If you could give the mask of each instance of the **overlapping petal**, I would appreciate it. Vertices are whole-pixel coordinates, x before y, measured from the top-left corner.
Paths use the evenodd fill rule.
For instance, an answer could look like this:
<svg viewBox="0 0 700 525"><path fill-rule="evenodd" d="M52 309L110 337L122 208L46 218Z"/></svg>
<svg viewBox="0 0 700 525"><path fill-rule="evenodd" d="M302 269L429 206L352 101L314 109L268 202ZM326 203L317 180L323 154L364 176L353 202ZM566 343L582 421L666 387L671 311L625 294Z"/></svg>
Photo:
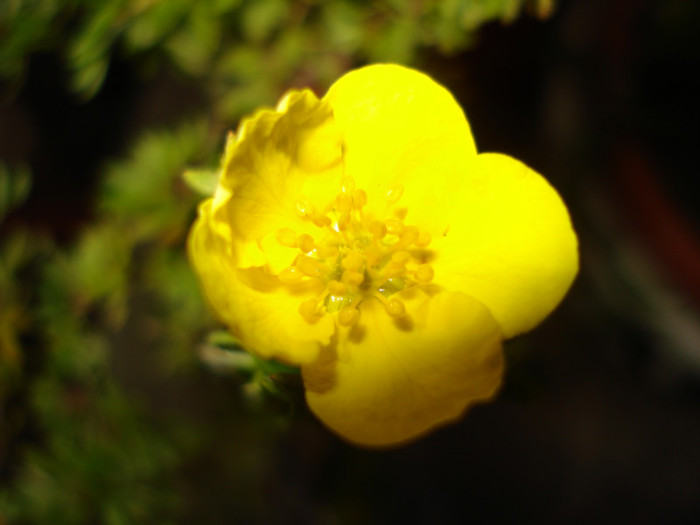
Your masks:
<svg viewBox="0 0 700 525"><path fill-rule="evenodd" d="M452 195L460 205L452 211L448 229L435 239L432 246L436 255L433 265L435 272L435 282L447 289L467 293L485 305L497 320L507 338L531 329L539 323L557 306L568 290L578 270L578 255L577 240L567 210L558 194L543 177L519 161L502 154L479 154L468 175L468 183Z"/></svg>
<svg viewBox="0 0 700 525"><path fill-rule="evenodd" d="M273 274L289 265L297 251L286 248L273 241L277 232L283 228L293 229L297 234L312 233L313 225L299 216L298 209L302 196L309 200L309 205L324 206L330 198L328 188L338 186L342 172L342 151L340 137L334 126L331 108L308 90L290 92L280 101L277 110L263 110L243 121L236 136L229 139L220 184L230 195L225 206L234 241L237 245L238 267L255 267L266 264Z"/></svg>
<svg viewBox="0 0 700 525"><path fill-rule="evenodd" d="M308 295L318 293L318 284L313 282L303 283L296 286L282 285L276 277L268 274L261 268L242 269L237 267L232 240L212 216L213 202L211 198L200 205L199 217L189 237L189 254L205 292L214 310L246 346L264 358L274 358L294 364L308 363L316 358L322 345L328 344L335 329L332 319L326 317L309 326L297 313L298 304Z"/></svg>
<svg viewBox="0 0 700 525"><path fill-rule="evenodd" d="M415 290L410 294L401 294L407 306L407 317L397 320L388 317L377 300L362 302L360 321L345 333L338 334L332 344L325 348L317 362L303 367L307 401L314 413L328 426L351 441L367 445L392 445L418 436L435 427L458 418L469 405L492 396L500 384L502 373L501 333L497 323L481 304L461 293L438 293L434 298Z"/></svg>
<svg viewBox="0 0 700 525"><path fill-rule="evenodd" d="M336 125L343 133L345 170L368 194L368 209L381 217L386 211L386 198L389 191L401 195L400 206L407 211L406 220L415 223L420 222L425 229L438 229L444 225L441 214L444 207L452 205L452 190L462 179L467 167L477 153L469 125L462 110L450 92L427 76L414 70L396 65L380 64L365 67L349 72L333 84L324 98L332 107Z"/></svg>

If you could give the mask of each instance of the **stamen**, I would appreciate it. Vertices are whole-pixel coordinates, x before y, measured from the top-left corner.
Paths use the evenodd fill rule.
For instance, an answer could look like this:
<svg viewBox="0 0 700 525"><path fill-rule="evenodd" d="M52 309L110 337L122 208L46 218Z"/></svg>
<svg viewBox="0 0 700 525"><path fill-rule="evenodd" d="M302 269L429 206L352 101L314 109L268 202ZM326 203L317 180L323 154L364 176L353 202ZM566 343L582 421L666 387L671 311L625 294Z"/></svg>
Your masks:
<svg viewBox="0 0 700 525"><path fill-rule="evenodd" d="M424 264L417 267L413 274L417 282L421 284L426 284L433 280L434 275L434 270L430 265Z"/></svg>
<svg viewBox="0 0 700 525"><path fill-rule="evenodd" d="M330 218L324 215L318 214L311 215L311 219L314 224L315 225L320 228L324 228L331 225L332 222Z"/></svg>
<svg viewBox="0 0 700 525"><path fill-rule="evenodd" d="M354 180L348 176L343 176L339 193L321 209L316 209L304 195L296 203L296 213L308 222L306 232L298 236L292 228L280 228L274 236L280 245L300 250L294 262L278 274L279 281L286 284L296 283L308 278L318 279L325 290L322 295L303 301L299 306L299 313L307 323L316 323L324 314L336 315L338 325L348 327L356 323L360 315L359 306L363 300L373 296L380 301L390 317L399 318L406 315L406 306L397 293L415 286L428 285L434 278L434 270L428 263L426 252L414 248L426 248L432 241L429 233L413 225L405 225L404 220L408 215L408 207L393 207L402 197L404 189L400 184L392 188L385 194L388 204L385 216L365 215L363 210L369 199L364 189L356 189ZM312 223L321 230L308 229Z"/></svg>
<svg viewBox="0 0 700 525"><path fill-rule="evenodd" d="M322 274L322 268L320 262L308 256L304 255L297 259L296 265L301 272L305 275L309 277L320 277Z"/></svg>
<svg viewBox="0 0 700 525"><path fill-rule="evenodd" d="M341 310L338 315L338 323L342 326L352 326L356 322L359 317L359 311L355 306L351 306Z"/></svg>
<svg viewBox="0 0 700 525"><path fill-rule="evenodd" d="M338 212L343 213L347 213L351 211L353 207L353 200L351 196L346 193L341 193L336 196L335 203L335 208Z"/></svg>
<svg viewBox="0 0 700 525"><path fill-rule="evenodd" d="M404 190L403 186L397 185L388 191L387 196L387 200L389 204L396 204L401 198L403 194Z"/></svg>
<svg viewBox="0 0 700 525"><path fill-rule="evenodd" d="M364 275L357 271L347 270L343 272L341 279L343 282L350 286L359 286L364 280Z"/></svg>
<svg viewBox="0 0 700 525"><path fill-rule="evenodd" d="M324 244L316 248L318 256L323 259L334 258L338 255L339 251L338 247L334 245L330 244Z"/></svg>
<svg viewBox="0 0 700 525"><path fill-rule="evenodd" d="M351 222L351 217L349 213L343 213L338 219L336 223L337 231L343 231L347 230Z"/></svg>
<svg viewBox="0 0 700 525"><path fill-rule="evenodd" d="M278 274L278 278L285 283L292 283L299 282L302 278L304 274L295 266L292 266L285 268Z"/></svg>
<svg viewBox="0 0 700 525"><path fill-rule="evenodd" d="M341 190L344 192L352 192L355 188L355 182L353 178L349 176L345 175L344 175L341 180Z"/></svg>
<svg viewBox="0 0 700 525"><path fill-rule="evenodd" d="M343 259L341 263L341 267L347 270L358 270L362 268L364 262L364 258L362 254L356 251L352 251Z"/></svg>
<svg viewBox="0 0 700 525"><path fill-rule="evenodd" d="M283 246L293 248L297 248L297 238L296 234L292 229L288 228L281 228L276 233L276 237L277 242Z"/></svg>
<svg viewBox="0 0 700 525"><path fill-rule="evenodd" d="M360 209L364 207L367 203L367 195L365 191L361 189L358 189L353 192L352 200L355 208Z"/></svg>
<svg viewBox="0 0 700 525"><path fill-rule="evenodd" d="M409 252L403 250L395 253L391 256L391 262L392 262L398 265L404 265L410 260L411 256Z"/></svg>
<svg viewBox="0 0 700 525"><path fill-rule="evenodd" d="M419 231L417 227L411 225L406 227L404 231L401 235L401 241L404 246L409 247L414 244L418 240L419 236Z"/></svg>
<svg viewBox="0 0 700 525"><path fill-rule="evenodd" d="M315 322L318 318L318 305L316 301L312 299L308 299L301 303L298 310L300 315L309 323Z"/></svg>
<svg viewBox="0 0 700 525"><path fill-rule="evenodd" d="M375 239L382 239L387 233L387 229L386 225L382 222L379 221L375 221L370 224L369 228L369 232L372 234Z"/></svg>
<svg viewBox="0 0 700 525"><path fill-rule="evenodd" d="M374 295L383 305L388 315L392 317L397 318L402 317L406 312L404 303L399 299L395 297L391 297L388 299L382 295L378 293Z"/></svg>
<svg viewBox="0 0 700 525"><path fill-rule="evenodd" d="M313 238L307 234L303 234L298 237L297 243L299 247L303 253L308 253L313 250L315 246Z"/></svg>
<svg viewBox="0 0 700 525"><path fill-rule="evenodd" d="M336 280L328 282L328 289L332 294L340 296L344 295L347 291L347 286L346 284Z"/></svg>
<svg viewBox="0 0 700 525"><path fill-rule="evenodd" d="M432 239L430 233L424 230L419 230L419 235L415 242L416 247L421 248L425 248L430 244Z"/></svg>
<svg viewBox="0 0 700 525"><path fill-rule="evenodd" d="M312 205L311 205L306 198L302 198L296 201L296 210L297 214L301 217L305 217L314 213L314 209Z"/></svg>
<svg viewBox="0 0 700 525"><path fill-rule="evenodd" d="M404 303L400 300L398 298L392 297L387 302L385 306L388 314L393 317L399 317L404 316L406 311Z"/></svg>
<svg viewBox="0 0 700 525"><path fill-rule="evenodd" d="M389 279L400 277L406 272L405 266L391 262L387 264L384 270L384 275Z"/></svg>
<svg viewBox="0 0 700 525"><path fill-rule="evenodd" d="M400 236L404 230L404 226L401 220L393 218L386 221L386 227L389 234Z"/></svg>
<svg viewBox="0 0 700 525"><path fill-rule="evenodd" d="M379 265L382 259L383 255L382 251L379 248L370 246L365 251L365 261L367 268L375 267Z"/></svg>

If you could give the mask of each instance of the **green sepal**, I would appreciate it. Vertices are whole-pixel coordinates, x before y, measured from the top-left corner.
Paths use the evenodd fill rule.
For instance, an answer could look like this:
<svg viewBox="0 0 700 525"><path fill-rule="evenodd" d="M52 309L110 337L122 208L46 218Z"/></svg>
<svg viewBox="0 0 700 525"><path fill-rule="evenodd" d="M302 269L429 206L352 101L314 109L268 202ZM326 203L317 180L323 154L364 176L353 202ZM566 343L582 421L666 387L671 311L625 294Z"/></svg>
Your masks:
<svg viewBox="0 0 700 525"><path fill-rule="evenodd" d="M254 359L258 368L268 375L279 374L299 374L300 371L298 367L285 364L275 360L265 360L253 355L253 359Z"/></svg>
<svg viewBox="0 0 700 525"><path fill-rule="evenodd" d="M184 181L187 185L190 188L203 196L208 197L213 195L217 187L219 176L219 171L203 169L187 169L182 176Z"/></svg>
<svg viewBox="0 0 700 525"><path fill-rule="evenodd" d="M208 336L205 347L210 353L203 358L216 368L226 368L254 376L262 375L267 376L278 374L299 374L299 367L288 365L275 360L266 360L243 350L239 340L229 332L225 330L212 331ZM217 353L215 357L212 352Z"/></svg>

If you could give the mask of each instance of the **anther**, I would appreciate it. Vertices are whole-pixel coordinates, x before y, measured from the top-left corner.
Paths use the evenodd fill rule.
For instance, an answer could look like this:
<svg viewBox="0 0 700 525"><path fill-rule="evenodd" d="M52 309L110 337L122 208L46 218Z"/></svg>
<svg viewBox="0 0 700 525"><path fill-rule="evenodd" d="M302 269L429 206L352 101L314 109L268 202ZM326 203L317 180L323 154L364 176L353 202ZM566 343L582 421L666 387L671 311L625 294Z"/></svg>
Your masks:
<svg viewBox="0 0 700 525"><path fill-rule="evenodd" d="M401 198L405 189L401 185L397 185L388 191L387 196L387 200L389 204L394 204L398 202Z"/></svg>
<svg viewBox="0 0 700 525"><path fill-rule="evenodd" d="M358 271L352 270L345 270L341 277L342 282L350 286L359 286L364 280L364 275Z"/></svg>
<svg viewBox="0 0 700 525"><path fill-rule="evenodd" d="M312 251L315 246L313 238L308 234L303 234L298 237L297 242L298 246L303 253L308 253Z"/></svg>
<svg viewBox="0 0 700 525"><path fill-rule="evenodd" d="M376 247L368 247L364 253L365 263L367 268L373 267L379 265L382 259L383 255L382 251Z"/></svg>
<svg viewBox="0 0 700 525"><path fill-rule="evenodd" d="M378 221L373 221L369 227L369 231L375 239L382 239L387 233L387 229L386 225L382 222Z"/></svg>
<svg viewBox="0 0 700 525"><path fill-rule="evenodd" d="M384 268L384 273L385 277L389 279L394 278L401 277L405 273L406 269L404 265L391 262Z"/></svg>
<svg viewBox="0 0 700 525"><path fill-rule="evenodd" d="M302 217L313 214L314 210L313 206L305 199L301 199L297 200L296 205L296 211L299 216Z"/></svg>
<svg viewBox="0 0 700 525"><path fill-rule="evenodd" d="M303 274L298 268L293 266L282 269L278 275L279 280L285 283L294 283L300 281L303 276Z"/></svg>
<svg viewBox="0 0 700 525"><path fill-rule="evenodd" d="M341 188L343 192L352 192L355 188L355 182L353 178L347 175L342 177L341 182Z"/></svg>
<svg viewBox="0 0 700 525"><path fill-rule="evenodd" d="M419 236L419 231L417 227L411 225L406 227L404 231L401 235L401 241L404 246L408 247L414 244L418 240Z"/></svg>
<svg viewBox="0 0 700 525"><path fill-rule="evenodd" d="M356 322L359 317L359 310L352 306L342 309L338 314L338 323L342 326L352 326Z"/></svg>
<svg viewBox="0 0 700 525"><path fill-rule="evenodd" d="M424 264L419 266L418 266L414 273L415 280L421 284L426 284L433 280L434 275L434 270L430 265Z"/></svg>
<svg viewBox="0 0 700 525"><path fill-rule="evenodd" d="M335 203L335 207L338 212L342 213L346 213L351 211L353 207L353 200L351 196L346 193L341 193L336 196Z"/></svg>
<svg viewBox="0 0 700 525"><path fill-rule="evenodd" d="M312 323L316 321L318 317L318 305L316 301L312 299L308 299L301 303L298 310L299 314L303 317L306 322Z"/></svg>
<svg viewBox="0 0 700 525"><path fill-rule="evenodd" d="M360 209L364 207L367 203L367 195L365 191L361 189L358 189L353 192L352 200L355 208Z"/></svg>
<svg viewBox="0 0 700 525"><path fill-rule="evenodd" d="M404 230L404 226L402 222L398 219L388 219L386 223L387 232L390 234L400 236Z"/></svg>
<svg viewBox="0 0 700 525"><path fill-rule="evenodd" d="M343 213L343 214L339 216L336 223L337 231L343 231L347 230L351 222L351 218L349 213Z"/></svg>
<svg viewBox="0 0 700 525"><path fill-rule="evenodd" d="M336 280L328 282L328 290L334 295L340 296L344 295L347 291L347 285L344 283Z"/></svg>
<svg viewBox="0 0 700 525"><path fill-rule="evenodd" d="M387 312L390 316L395 318L403 316L405 313L405 306L403 302L397 298L393 297L386 301L385 307Z"/></svg>
<svg viewBox="0 0 700 525"><path fill-rule="evenodd" d="M402 250L395 253L391 256L391 261L398 265L405 265L410 259L410 254L406 251Z"/></svg>
<svg viewBox="0 0 700 525"><path fill-rule="evenodd" d="M360 252L352 251L344 257L341 263L342 268L346 270L360 270L364 262L364 258Z"/></svg>
<svg viewBox="0 0 700 525"><path fill-rule="evenodd" d="M415 244L418 248L425 248L430 244L432 239L430 233L424 230L419 230L418 238L416 239Z"/></svg>
<svg viewBox="0 0 700 525"><path fill-rule="evenodd" d="M297 238L296 234L292 229L288 228L282 228L277 231L275 237L278 243L284 246L288 247L293 248L297 247Z"/></svg>
<svg viewBox="0 0 700 525"><path fill-rule="evenodd" d="M312 222L317 226L321 228L324 228L331 225L332 222L330 218L324 215L319 214L315 214L311 216L311 218Z"/></svg>
<svg viewBox="0 0 700 525"><path fill-rule="evenodd" d="M374 295L383 305L388 315L395 318L402 317L405 313L405 306L403 302L399 299L395 297L392 297L388 299L378 293Z"/></svg>
<svg viewBox="0 0 700 525"><path fill-rule="evenodd" d="M297 259L296 265L301 272L305 275L311 277L318 277L322 274L322 269L320 263L314 259L308 256L302 256Z"/></svg>
<svg viewBox="0 0 700 525"><path fill-rule="evenodd" d="M339 250L337 246L330 244L324 244L316 247L317 253L319 257L324 259L329 258L333 258L337 256L339 252Z"/></svg>

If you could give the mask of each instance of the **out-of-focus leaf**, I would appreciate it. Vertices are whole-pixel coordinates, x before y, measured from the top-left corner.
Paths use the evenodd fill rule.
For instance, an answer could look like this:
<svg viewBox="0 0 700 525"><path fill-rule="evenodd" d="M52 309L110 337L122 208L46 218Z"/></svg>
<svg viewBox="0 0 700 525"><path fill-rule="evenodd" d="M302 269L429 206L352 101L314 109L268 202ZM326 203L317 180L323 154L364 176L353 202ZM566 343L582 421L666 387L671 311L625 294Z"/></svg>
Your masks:
<svg viewBox="0 0 700 525"><path fill-rule="evenodd" d="M360 49L365 38L365 27L364 20L367 10L355 3L343 1L330 2L323 6L323 22L322 26L324 39L333 44L333 48L344 53L351 54Z"/></svg>
<svg viewBox="0 0 700 525"><path fill-rule="evenodd" d="M24 167L20 167L10 170L4 163L0 162L0 223L5 215L14 208L22 204L30 192L31 184L31 175L28 169Z"/></svg>
<svg viewBox="0 0 700 525"><path fill-rule="evenodd" d="M230 121L234 121L258 107L268 104L280 95L266 81L260 80L249 84L238 86L229 90L219 101L217 109L222 118Z"/></svg>
<svg viewBox="0 0 700 525"><path fill-rule="evenodd" d="M196 76L204 74L210 70L213 57L219 46L222 32L221 21L217 15L209 10L208 2L198 2L191 5L191 11L185 24L167 40L165 46L177 64L191 75Z"/></svg>
<svg viewBox="0 0 700 525"><path fill-rule="evenodd" d="M94 95L101 86L107 71L110 59L110 49L123 27L124 7L125 0L111 0L100 7L92 9L84 25L71 43L68 53L68 63L73 72L73 87L79 93L88 98Z"/></svg>
<svg viewBox="0 0 700 525"><path fill-rule="evenodd" d="M257 0L254 2L247 2L246 7L242 19L242 27L246 39L257 44L270 37L273 31L280 27L288 16L290 3L283 0Z"/></svg>
<svg viewBox="0 0 700 525"><path fill-rule="evenodd" d="M163 41L183 23L192 5L188 0L169 0L146 4L143 10L135 17L130 25L125 31L125 38L129 47L135 51L147 49L158 44Z"/></svg>
<svg viewBox="0 0 700 525"><path fill-rule="evenodd" d="M418 28L416 22L410 18L403 18L396 21L377 35L370 51L372 59L372 61L381 62L411 63L416 49L416 40L419 34Z"/></svg>
<svg viewBox="0 0 700 525"><path fill-rule="evenodd" d="M161 349L159 361L168 372L193 366L196 358L194 350L200 340L201 332L213 325L213 320L198 287L198 282L181 249L166 250L160 247L144 253L143 272L141 288L150 295L150 305L147 311L138 312L143 322L147 323L154 335L156 341Z"/></svg>
<svg viewBox="0 0 700 525"><path fill-rule="evenodd" d="M178 501L162 488L177 460L177 455L168 441L145 425L138 409L108 380L97 389L86 385L56 382L47 377L36 385L33 403L43 417L44 431L49 431L44 450L34 449L28 457L26 466L20 471L11 500L0 501L3 511L12 522L66 524L95 522L112 524L116 518L125 523L160 523L177 507Z"/></svg>
<svg viewBox="0 0 700 525"><path fill-rule="evenodd" d="M47 45L55 36L54 21L61 8L67 7L68 2L61 2L57 0L6 0L0 3L0 35L2 35L2 45L0 45L0 77L15 78L20 76L31 53Z"/></svg>
<svg viewBox="0 0 700 525"><path fill-rule="evenodd" d="M101 211L123 225L125 232L133 242L154 236L160 236L166 240L183 233L188 226L186 219L197 199L191 192L183 191L184 186L181 175L186 165L201 161L200 156L207 138L207 131L203 123L183 125L174 131L153 132L141 138L132 151L130 158L114 164L108 170L103 192Z"/></svg>

